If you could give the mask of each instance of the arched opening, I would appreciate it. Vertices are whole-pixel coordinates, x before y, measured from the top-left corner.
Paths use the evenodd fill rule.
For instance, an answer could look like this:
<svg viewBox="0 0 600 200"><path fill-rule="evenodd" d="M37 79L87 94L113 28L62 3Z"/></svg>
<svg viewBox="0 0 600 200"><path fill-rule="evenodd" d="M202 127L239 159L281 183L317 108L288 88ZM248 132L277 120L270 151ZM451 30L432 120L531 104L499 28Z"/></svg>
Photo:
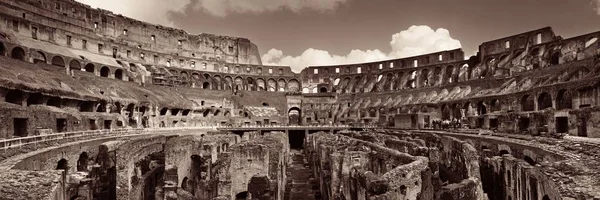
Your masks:
<svg viewBox="0 0 600 200"><path fill-rule="evenodd" d="M115 78L119 80L123 80L123 70L121 69L117 69L115 72Z"/></svg>
<svg viewBox="0 0 600 200"><path fill-rule="evenodd" d="M25 52L23 48L19 47L16 47L12 49L11 54L11 58L24 61L25 59Z"/></svg>
<svg viewBox="0 0 600 200"><path fill-rule="evenodd" d="M92 102L88 101L86 102L82 102L80 106L80 112L93 112L94 108L94 103Z"/></svg>
<svg viewBox="0 0 600 200"><path fill-rule="evenodd" d="M46 63L46 57L44 53L40 51L36 51L32 53L31 54L31 55L33 59L34 63Z"/></svg>
<svg viewBox="0 0 600 200"><path fill-rule="evenodd" d="M107 102L105 101L101 101L97 108L96 107L96 112L99 112L103 113L107 112Z"/></svg>
<svg viewBox="0 0 600 200"><path fill-rule="evenodd" d="M544 195L542 199L543 200L550 200L549 196L548 195Z"/></svg>
<svg viewBox="0 0 600 200"><path fill-rule="evenodd" d="M452 83L456 81L453 78L454 71L454 67L453 66L449 66L446 68L445 79L446 83Z"/></svg>
<svg viewBox="0 0 600 200"><path fill-rule="evenodd" d="M327 87L322 87L319 89L319 93L327 93L328 91Z"/></svg>
<svg viewBox="0 0 600 200"><path fill-rule="evenodd" d="M557 110L570 109L572 109L572 96L570 92L564 89L563 89L559 91L557 97Z"/></svg>
<svg viewBox="0 0 600 200"><path fill-rule="evenodd" d="M210 89L210 83L208 82L204 82L202 86L202 89Z"/></svg>
<svg viewBox="0 0 600 200"><path fill-rule="evenodd" d="M61 106L61 99L58 97L52 97L48 99L47 104L48 106L52 106L60 108Z"/></svg>
<svg viewBox="0 0 600 200"><path fill-rule="evenodd" d="M559 63L560 57L560 53L561 52L557 51L551 54L550 63L552 65L558 65Z"/></svg>
<svg viewBox="0 0 600 200"><path fill-rule="evenodd" d="M262 105L263 107L267 107L270 105L266 102L263 102Z"/></svg>
<svg viewBox="0 0 600 200"><path fill-rule="evenodd" d="M43 95L40 93L33 93L35 94L31 94L27 99L27 106L34 105L39 105L43 104Z"/></svg>
<svg viewBox="0 0 600 200"><path fill-rule="evenodd" d="M487 114L487 109L485 103L483 101L479 101L481 102L478 102L477 107L478 115L483 115Z"/></svg>
<svg viewBox="0 0 600 200"><path fill-rule="evenodd" d="M529 164L529 165L533 166L537 165L536 164L535 160L528 156L524 156L523 160Z"/></svg>
<svg viewBox="0 0 600 200"><path fill-rule="evenodd" d="M79 61L75 60L71 60L69 64L69 66L71 70L75 70L79 71L81 70L81 66Z"/></svg>
<svg viewBox="0 0 600 200"><path fill-rule="evenodd" d="M5 56L6 52L6 48L4 44L5 43L0 42L0 56Z"/></svg>
<svg viewBox="0 0 600 200"><path fill-rule="evenodd" d="M184 190L189 192L190 191L188 187L188 183L186 182L188 182L188 178L186 177L185 176L181 183L181 188Z"/></svg>
<svg viewBox="0 0 600 200"><path fill-rule="evenodd" d="M88 171L88 165L89 157L87 153L88 152L82 152L79 157L78 161L77 162L77 171Z"/></svg>
<svg viewBox="0 0 600 200"><path fill-rule="evenodd" d="M23 105L22 104L24 100L24 93L19 90L10 90L7 94L6 92L5 100L6 102L19 105Z"/></svg>
<svg viewBox="0 0 600 200"><path fill-rule="evenodd" d="M442 120L450 120L451 118L452 112L450 108L449 109L448 105L444 104L442 107Z"/></svg>
<svg viewBox="0 0 600 200"><path fill-rule="evenodd" d="M62 159L58 161L56 169L59 170L63 170L68 171L68 162L67 160L63 158L64 159Z"/></svg>
<svg viewBox="0 0 600 200"><path fill-rule="evenodd" d="M52 65L56 66L65 67L65 63L63 58L59 56L56 56L52 58L51 63Z"/></svg>
<svg viewBox="0 0 600 200"><path fill-rule="evenodd" d="M288 112L289 124L292 125L300 125L301 123L301 110L297 107L291 107Z"/></svg>
<svg viewBox="0 0 600 200"><path fill-rule="evenodd" d="M94 64L90 63L88 63L85 67L85 71L88 72L94 73L95 69L95 68Z"/></svg>
<svg viewBox="0 0 600 200"><path fill-rule="evenodd" d="M522 97L520 101L521 105L521 111L533 111L534 109L534 102L533 97L532 99L530 95L526 95Z"/></svg>
<svg viewBox="0 0 600 200"><path fill-rule="evenodd" d="M101 68L100 72L100 76L104 77L108 77L110 73L110 68L106 66L105 66Z"/></svg>
<svg viewBox="0 0 600 200"><path fill-rule="evenodd" d="M246 200L248 196L248 192L246 191L242 192L241 192L237 194L236 195L236 200Z"/></svg>
<svg viewBox="0 0 600 200"><path fill-rule="evenodd" d="M161 117L162 116L166 115L167 111L170 109L166 108L162 108L160 112Z"/></svg>
<svg viewBox="0 0 600 200"><path fill-rule="evenodd" d="M544 92L540 94L538 98L538 108L539 110L543 110L547 108L552 108L552 99L550 95L546 92Z"/></svg>

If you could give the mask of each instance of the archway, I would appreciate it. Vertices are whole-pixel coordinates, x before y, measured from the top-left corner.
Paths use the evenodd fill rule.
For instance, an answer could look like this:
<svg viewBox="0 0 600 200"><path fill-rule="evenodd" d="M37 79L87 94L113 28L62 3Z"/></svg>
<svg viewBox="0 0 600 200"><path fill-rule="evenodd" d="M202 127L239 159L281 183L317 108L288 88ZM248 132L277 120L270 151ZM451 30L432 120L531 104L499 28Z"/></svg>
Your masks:
<svg viewBox="0 0 600 200"><path fill-rule="evenodd" d="M291 107L288 112L289 124L292 125L300 125L301 123L301 110L297 107Z"/></svg>
<svg viewBox="0 0 600 200"><path fill-rule="evenodd" d="M246 191L242 192L241 192L237 194L236 195L236 200L246 200L248 196L248 192Z"/></svg>
<svg viewBox="0 0 600 200"><path fill-rule="evenodd" d="M71 70L75 70L79 71L81 70L81 66L79 61L75 60L71 60L69 64L69 66Z"/></svg>
<svg viewBox="0 0 600 200"><path fill-rule="evenodd" d="M63 170L68 171L68 162L67 160L63 158L64 159L62 159L58 161L56 169L59 170Z"/></svg>
<svg viewBox="0 0 600 200"><path fill-rule="evenodd" d="M327 93L328 91L327 87L320 87L319 92L320 93Z"/></svg>
<svg viewBox="0 0 600 200"><path fill-rule="evenodd" d="M0 56L5 56L6 52L6 48L4 44L5 43L0 42Z"/></svg>
<svg viewBox="0 0 600 200"><path fill-rule="evenodd" d="M480 101L479 103L478 101L477 108L478 115L483 115L487 114L487 109L485 103L482 101Z"/></svg>
<svg viewBox="0 0 600 200"><path fill-rule="evenodd" d="M185 176L181 183L181 188L186 191L190 192L189 188L188 187L188 178L186 177Z"/></svg>
<svg viewBox="0 0 600 200"><path fill-rule="evenodd" d="M85 71L88 72L94 73L95 72L95 68L94 64L90 63L88 63L85 67Z"/></svg>
<svg viewBox="0 0 600 200"><path fill-rule="evenodd" d="M568 109L572 109L572 96L570 92L564 89L563 89L558 92L556 103L557 109L557 110Z"/></svg>
<svg viewBox="0 0 600 200"><path fill-rule="evenodd" d="M46 63L46 57L44 53L40 51L36 51L31 53L31 57L33 58L34 63Z"/></svg>
<svg viewBox="0 0 600 200"><path fill-rule="evenodd" d="M56 56L52 58L51 63L52 65L56 66L65 67L65 63L63 58L59 56Z"/></svg>
<svg viewBox="0 0 600 200"><path fill-rule="evenodd" d="M202 89L210 89L210 83L208 82L204 82L202 86Z"/></svg>
<svg viewBox="0 0 600 200"><path fill-rule="evenodd" d="M25 59L25 52L23 48L19 47L16 47L12 49L11 54L11 58L24 61Z"/></svg>
<svg viewBox="0 0 600 200"><path fill-rule="evenodd" d="M87 153L88 152L82 152L79 157L78 161L77 162L77 171L88 171L88 165L89 157Z"/></svg>
<svg viewBox="0 0 600 200"><path fill-rule="evenodd" d="M533 111L534 109L534 101L531 97L530 95L524 95L521 99L520 101L521 105L521 111Z"/></svg>
<svg viewBox="0 0 600 200"><path fill-rule="evenodd" d="M109 68L106 66L105 66L101 68L100 72L100 76L104 77L108 77L110 73L110 68Z"/></svg>
<svg viewBox="0 0 600 200"><path fill-rule="evenodd" d="M5 101L9 103L17 104L18 105L22 105L24 99L24 95L22 91L18 90L10 90L6 95L5 97Z"/></svg>
<svg viewBox="0 0 600 200"><path fill-rule="evenodd" d="M546 92L542 92L538 97L538 110L543 110L547 108L552 108L552 97Z"/></svg>
<svg viewBox="0 0 600 200"><path fill-rule="evenodd" d="M115 72L115 78L119 80L123 80L123 70L121 69L117 69Z"/></svg>
<svg viewBox="0 0 600 200"><path fill-rule="evenodd" d="M34 105L39 105L43 104L43 95L40 93L36 93L29 95L29 97L27 99L27 106Z"/></svg>

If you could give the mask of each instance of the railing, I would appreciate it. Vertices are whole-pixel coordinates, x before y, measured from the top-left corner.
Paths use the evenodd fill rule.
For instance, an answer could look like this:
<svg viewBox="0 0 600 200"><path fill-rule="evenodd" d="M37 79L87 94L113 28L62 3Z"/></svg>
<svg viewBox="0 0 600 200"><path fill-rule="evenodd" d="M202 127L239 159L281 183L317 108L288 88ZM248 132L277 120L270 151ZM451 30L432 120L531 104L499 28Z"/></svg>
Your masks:
<svg viewBox="0 0 600 200"><path fill-rule="evenodd" d="M0 140L0 150L4 150L21 147L27 145L66 139L103 135L110 136L126 135L147 133L159 131L185 130L206 129L216 129L212 126L207 127L182 127L160 128L134 128L97 130L79 131L72 132L58 133L49 134L15 138Z"/></svg>

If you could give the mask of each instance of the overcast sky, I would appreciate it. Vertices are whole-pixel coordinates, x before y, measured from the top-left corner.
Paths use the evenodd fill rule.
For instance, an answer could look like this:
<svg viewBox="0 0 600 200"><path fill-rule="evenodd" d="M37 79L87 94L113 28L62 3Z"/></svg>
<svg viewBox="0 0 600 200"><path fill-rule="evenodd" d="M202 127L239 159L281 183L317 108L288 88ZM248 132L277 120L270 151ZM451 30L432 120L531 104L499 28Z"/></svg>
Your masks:
<svg viewBox="0 0 600 200"><path fill-rule="evenodd" d="M547 26L552 26L557 34L566 38L600 30L600 0L167 0L77 0L90 5L102 8L141 20L181 28L192 34L203 32L248 38L258 46L265 64L290 65L297 71L308 65L326 65L363 62L403 57L462 47L467 56L474 54L482 42Z"/></svg>

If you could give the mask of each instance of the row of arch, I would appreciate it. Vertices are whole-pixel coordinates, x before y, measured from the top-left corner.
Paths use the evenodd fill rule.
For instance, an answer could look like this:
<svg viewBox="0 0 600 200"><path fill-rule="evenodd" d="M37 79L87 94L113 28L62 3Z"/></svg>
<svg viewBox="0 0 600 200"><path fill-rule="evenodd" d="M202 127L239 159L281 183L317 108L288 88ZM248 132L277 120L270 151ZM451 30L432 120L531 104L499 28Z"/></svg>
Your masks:
<svg viewBox="0 0 600 200"><path fill-rule="evenodd" d="M67 68L71 70L84 71L92 73L96 73L97 68L96 65L101 66L99 70L99 75L103 77L111 77L111 72L113 72L115 79L122 80L126 80L126 75L123 69L118 68L113 70L111 69L112 67L97 64L90 62L84 65L85 61L77 60L79 59L71 58L68 62L60 55L54 55L48 62L48 58L47 54L39 50L29 49L31 58L34 63L45 63L56 66ZM10 57L17 60L26 61L27 56L25 49L19 46L14 46L10 51ZM0 55L6 55L7 48L3 42L0 42Z"/></svg>
<svg viewBox="0 0 600 200"><path fill-rule="evenodd" d="M461 68L457 68L452 65L446 66L445 68L440 66L436 67L432 70L430 68L426 68L418 70L405 70L398 72L390 72L378 75L366 75L339 77L334 79L329 85L324 85L311 89L307 87L303 88L303 93L315 93L334 92L342 94L345 93L361 93L376 92L395 91L418 88L426 87L441 86L458 82L468 81L472 72L472 68L467 64L463 64Z"/></svg>

